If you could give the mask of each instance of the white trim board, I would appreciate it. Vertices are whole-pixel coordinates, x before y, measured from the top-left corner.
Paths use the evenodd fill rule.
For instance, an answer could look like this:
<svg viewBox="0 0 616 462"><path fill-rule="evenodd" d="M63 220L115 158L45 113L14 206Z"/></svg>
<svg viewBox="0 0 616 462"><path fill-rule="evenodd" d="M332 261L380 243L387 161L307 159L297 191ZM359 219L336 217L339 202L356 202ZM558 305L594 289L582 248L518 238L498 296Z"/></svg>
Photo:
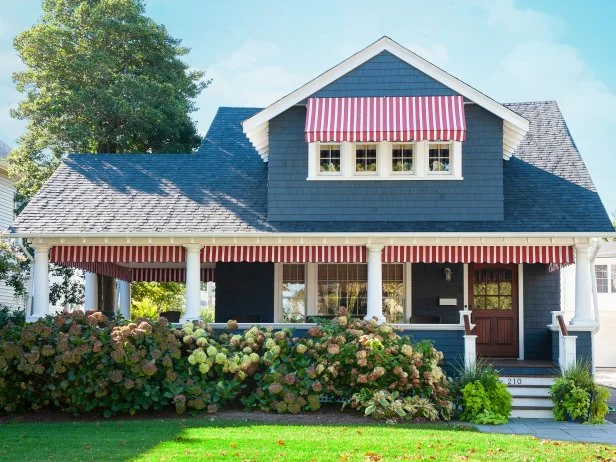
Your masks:
<svg viewBox="0 0 616 462"><path fill-rule="evenodd" d="M268 154L268 124L270 120L295 105L301 102L322 88L333 82L383 51L387 51L422 72L450 88L467 99L477 104L503 120L503 134L504 138L503 157L509 159L528 130L529 126L529 121L518 114L404 47L385 35L367 47L333 67L289 94L242 122L243 131L263 159L267 162Z"/></svg>

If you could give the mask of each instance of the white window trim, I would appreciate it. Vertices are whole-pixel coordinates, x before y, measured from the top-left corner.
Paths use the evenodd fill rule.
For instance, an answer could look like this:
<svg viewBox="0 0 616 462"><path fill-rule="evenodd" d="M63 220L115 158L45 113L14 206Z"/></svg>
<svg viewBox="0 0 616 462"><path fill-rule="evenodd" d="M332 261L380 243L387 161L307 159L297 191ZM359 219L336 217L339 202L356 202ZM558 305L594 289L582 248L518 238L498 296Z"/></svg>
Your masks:
<svg viewBox="0 0 616 462"><path fill-rule="evenodd" d="M377 142L377 172L355 172L355 144L375 144L368 142L353 143L349 142L313 143L308 143L308 181L373 181L377 180L384 181L432 181L463 180L462 173L462 142L454 141L433 142L423 141L419 142L406 142L401 144L413 144L414 172L393 172L392 165L392 152L393 142ZM450 144L450 172L429 172L428 165L428 145L437 144ZM341 146L341 167L340 172L320 172L320 148L321 144L333 144Z"/></svg>
<svg viewBox="0 0 616 462"><path fill-rule="evenodd" d="M383 151L383 143L369 142L359 142L355 143L349 143L352 148L352 163L351 167L354 176L364 176L375 177L382 176L381 170L382 168L382 162L381 155ZM357 158L356 153L358 145L376 145L376 160L377 170L373 172L371 171L357 171L356 168Z"/></svg>
<svg viewBox="0 0 616 462"><path fill-rule="evenodd" d="M611 260L596 262L594 265L593 272L595 280L595 283L597 283L597 272L596 270L597 266L606 266L607 268L606 274L607 280L607 292L599 292L597 289L597 293L603 295L616 294L616 290L612 290L612 275L613 271L612 270L616 265L616 261L609 259Z"/></svg>
<svg viewBox="0 0 616 462"><path fill-rule="evenodd" d="M386 150L388 155L386 156L387 164L388 169L390 169L389 174L393 176L408 177L413 177L417 176L417 142L391 142ZM413 170L409 172L410 171L394 171L392 163L393 163L393 151L394 145L411 145L413 154L412 155Z"/></svg>

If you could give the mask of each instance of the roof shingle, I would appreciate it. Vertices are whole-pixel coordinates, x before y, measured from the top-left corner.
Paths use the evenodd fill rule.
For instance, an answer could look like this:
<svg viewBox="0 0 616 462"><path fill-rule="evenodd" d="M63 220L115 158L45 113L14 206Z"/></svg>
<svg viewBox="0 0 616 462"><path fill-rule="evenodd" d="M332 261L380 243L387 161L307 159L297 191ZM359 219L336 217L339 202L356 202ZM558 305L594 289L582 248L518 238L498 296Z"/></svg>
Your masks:
<svg viewBox="0 0 616 462"><path fill-rule="evenodd" d="M145 154L69 155L16 220L12 228L14 232L42 234L64 232L151 233L199 232L203 233L282 232L612 232L613 228L556 102L512 103L505 105L530 121L530 130L513 157L504 163L505 220L501 221L463 222L267 222L267 167L242 132L241 121L255 114L258 108L220 108L199 150L194 154Z"/></svg>

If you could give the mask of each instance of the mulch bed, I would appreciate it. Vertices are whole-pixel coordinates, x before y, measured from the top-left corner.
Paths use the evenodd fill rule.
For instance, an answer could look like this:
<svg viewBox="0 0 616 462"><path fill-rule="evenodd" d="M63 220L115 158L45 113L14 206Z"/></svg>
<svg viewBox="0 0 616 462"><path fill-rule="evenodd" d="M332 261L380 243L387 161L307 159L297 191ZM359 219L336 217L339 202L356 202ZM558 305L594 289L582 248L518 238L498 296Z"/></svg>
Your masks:
<svg viewBox="0 0 616 462"><path fill-rule="evenodd" d="M188 412L179 416L172 408L161 411L144 411L135 415L123 414L106 419L99 413L89 413L73 416L72 414L53 409L46 409L36 412L17 413L8 415L0 415L0 424L20 422L48 423L63 422L85 422L108 421L178 419L206 419L214 421L229 421L280 424L288 424L311 425L319 424L332 425L373 425L379 423L361 415L357 412L350 409L341 410L340 405L326 404L319 410L315 412L308 412L297 414L279 414L271 412L255 411L246 411L239 407L222 410L215 414L200 413L195 415Z"/></svg>

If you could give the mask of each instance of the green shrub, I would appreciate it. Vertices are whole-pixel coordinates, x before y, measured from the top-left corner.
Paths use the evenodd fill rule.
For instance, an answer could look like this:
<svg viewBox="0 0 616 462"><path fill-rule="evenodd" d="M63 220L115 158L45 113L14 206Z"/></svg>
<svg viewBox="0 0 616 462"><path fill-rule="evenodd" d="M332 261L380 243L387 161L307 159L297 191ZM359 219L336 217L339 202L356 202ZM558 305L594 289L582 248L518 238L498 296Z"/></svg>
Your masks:
<svg viewBox="0 0 616 462"><path fill-rule="evenodd" d="M17 325L21 325L25 324L25 310L21 309L13 309L6 306L0 305L0 329L9 324L10 323Z"/></svg>
<svg viewBox="0 0 616 462"><path fill-rule="evenodd" d="M8 324L0 329L0 411L7 412L55 408L74 413L93 411L102 412L104 416L174 407L178 413L205 410L215 412L229 403L242 402L246 408L294 413L317 410L324 395L350 400L353 407L364 410L371 399L391 401L397 415L399 405L408 418L449 419L452 411L448 382L437 363L443 356L428 343L411 344L408 338L401 337L388 326L341 317L323 327L313 327L306 338L294 338L290 330L274 331L270 328L254 328L238 333L236 322L230 320L227 330L216 331L202 322L187 323L180 329L172 328L165 319L135 323L127 321L110 321L101 314L76 312L46 318L27 325ZM375 418L390 418L388 409L374 409Z"/></svg>
<svg viewBox="0 0 616 462"><path fill-rule="evenodd" d="M438 363L443 358L442 353L433 348L430 342L426 341L413 345L408 337L398 335L390 325L340 316L332 321L309 329L308 334L302 341L307 346L307 354L315 359L317 369L322 372L322 380L326 394L332 395L347 402L357 390L365 389L372 392L383 390L397 391L403 396L417 396L428 399L435 407L443 419L451 419L452 411L449 383Z"/></svg>
<svg viewBox="0 0 616 462"><path fill-rule="evenodd" d="M468 368L458 369L458 376L454 382L454 394L456 402L462 410L460 419L479 424L502 424L507 423L512 409L512 398L505 385L501 382L498 371L492 366L478 360Z"/></svg>
<svg viewBox="0 0 616 462"><path fill-rule="evenodd" d="M354 394L348 403L355 409L363 410L365 415L377 420L384 420L390 422L395 422L401 419L405 420L422 419L433 421L438 419L439 413L433 403L426 399L418 396L411 396L401 397L398 391L391 392L383 390L373 392L363 388L362 391Z"/></svg>
<svg viewBox="0 0 616 462"><path fill-rule="evenodd" d="M603 423L605 416L609 410L608 406L609 390L597 384L594 380L590 369L590 365L586 362L579 362L574 365L561 371L561 375L551 387L550 392L554 405L553 411L555 420L563 421L570 420L592 423Z"/></svg>

